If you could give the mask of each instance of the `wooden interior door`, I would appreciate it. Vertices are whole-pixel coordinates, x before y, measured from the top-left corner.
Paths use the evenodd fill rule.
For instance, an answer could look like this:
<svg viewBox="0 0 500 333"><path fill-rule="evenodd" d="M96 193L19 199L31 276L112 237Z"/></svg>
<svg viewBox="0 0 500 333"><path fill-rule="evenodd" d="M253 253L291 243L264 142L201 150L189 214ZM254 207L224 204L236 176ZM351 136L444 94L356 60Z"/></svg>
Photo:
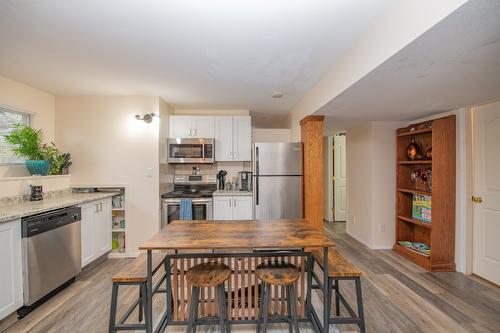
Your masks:
<svg viewBox="0 0 500 333"><path fill-rule="evenodd" d="M473 273L478 275L500 286L500 244L499 240L500 230L500 116L500 102L498 102L475 108L473 112L474 134L474 173L473 238Z"/></svg>
<svg viewBox="0 0 500 333"><path fill-rule="evenodd" d="M340 135L335 135L334 140L334 221L346 221L347 217L347 185L346 162L346 137L344 133Z"/></svg>

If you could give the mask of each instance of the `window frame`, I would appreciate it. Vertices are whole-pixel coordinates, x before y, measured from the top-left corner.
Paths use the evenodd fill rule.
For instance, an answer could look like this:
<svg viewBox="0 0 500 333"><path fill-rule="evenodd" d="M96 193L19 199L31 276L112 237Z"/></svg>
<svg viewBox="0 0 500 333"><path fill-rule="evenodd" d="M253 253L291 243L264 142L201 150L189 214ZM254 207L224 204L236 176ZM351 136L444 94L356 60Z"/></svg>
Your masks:
<svg viewBox="0 0 500 333"><path fill-rule="evenodd" d="M8 112L11 113L18 114L27 118L27 122L26 125L30 127L32 122L33 113L23 110L18 109L5 105L0 104L0 111ZM0 162L0 166L14 166L23 165L26 163L22 162L10 163L6 163Z"/></svg>

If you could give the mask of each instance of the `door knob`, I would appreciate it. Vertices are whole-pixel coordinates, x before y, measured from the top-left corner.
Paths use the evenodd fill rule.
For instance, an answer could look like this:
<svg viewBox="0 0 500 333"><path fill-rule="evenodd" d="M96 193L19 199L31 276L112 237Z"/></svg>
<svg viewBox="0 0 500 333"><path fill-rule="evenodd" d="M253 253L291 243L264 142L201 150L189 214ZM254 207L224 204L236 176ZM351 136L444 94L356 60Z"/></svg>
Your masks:
<svg viewBox="0 0 500 333"><path fill-rule="evenodd" d="M479 196L473 196L472 199L473 202L476 203L481 203L483 202L483 198Z"/></svg>

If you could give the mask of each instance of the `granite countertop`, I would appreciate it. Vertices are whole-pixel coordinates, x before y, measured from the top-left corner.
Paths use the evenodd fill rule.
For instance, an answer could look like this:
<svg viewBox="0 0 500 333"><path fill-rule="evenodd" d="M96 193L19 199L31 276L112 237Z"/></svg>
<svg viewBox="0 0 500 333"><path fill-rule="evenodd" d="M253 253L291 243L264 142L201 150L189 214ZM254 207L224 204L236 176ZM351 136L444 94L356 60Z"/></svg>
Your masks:
<svg viewBox="0 0 500 333"><path fill-rule="evenodd" d="M76 193L69 191L61 191L56 195L52 195L40 201L31 201L21 200L17 197L7 198L2 198L0 201L0 223L53 210L85 203L113 196L120 193L108 192Z"/></svg>
<svg viewBox="0 0 500 333"><path fill-rule="evenodd" d="M252 196L253 194L253 192L252 191L248 191L230 190L218 190L213 193L213 196Z"/></svg>

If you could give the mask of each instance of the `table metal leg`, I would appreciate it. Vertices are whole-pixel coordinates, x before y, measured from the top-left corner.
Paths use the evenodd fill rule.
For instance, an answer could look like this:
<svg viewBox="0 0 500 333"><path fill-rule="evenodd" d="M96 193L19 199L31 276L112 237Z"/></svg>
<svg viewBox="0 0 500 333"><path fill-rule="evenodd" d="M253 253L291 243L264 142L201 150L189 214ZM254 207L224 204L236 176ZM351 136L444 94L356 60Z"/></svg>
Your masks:
<svg viewBox="0 0 500 333"><path fill-rule="evenodd" d="M323 303L324 307L323 330L324 333L328 333L329 329L330 307L328 306L331 295L330 291L332 290L328 287L328 279L329 275L328 270L328 247L324 247L324 254L323 261L324 259L323 268L324 275L323 278L323 294L324 298Z"/></svg>
<svg viewBox="0 0 500 333"><path fill-rule="evenodd" d="M147 306L146 321L146 332L148 333L152 333L153 331L152 298L152 293L153 295L152 288L153 290L152 272L153 268L152 267L152 250L148 250L147 253L147 289L146 302Z"/></svg>

